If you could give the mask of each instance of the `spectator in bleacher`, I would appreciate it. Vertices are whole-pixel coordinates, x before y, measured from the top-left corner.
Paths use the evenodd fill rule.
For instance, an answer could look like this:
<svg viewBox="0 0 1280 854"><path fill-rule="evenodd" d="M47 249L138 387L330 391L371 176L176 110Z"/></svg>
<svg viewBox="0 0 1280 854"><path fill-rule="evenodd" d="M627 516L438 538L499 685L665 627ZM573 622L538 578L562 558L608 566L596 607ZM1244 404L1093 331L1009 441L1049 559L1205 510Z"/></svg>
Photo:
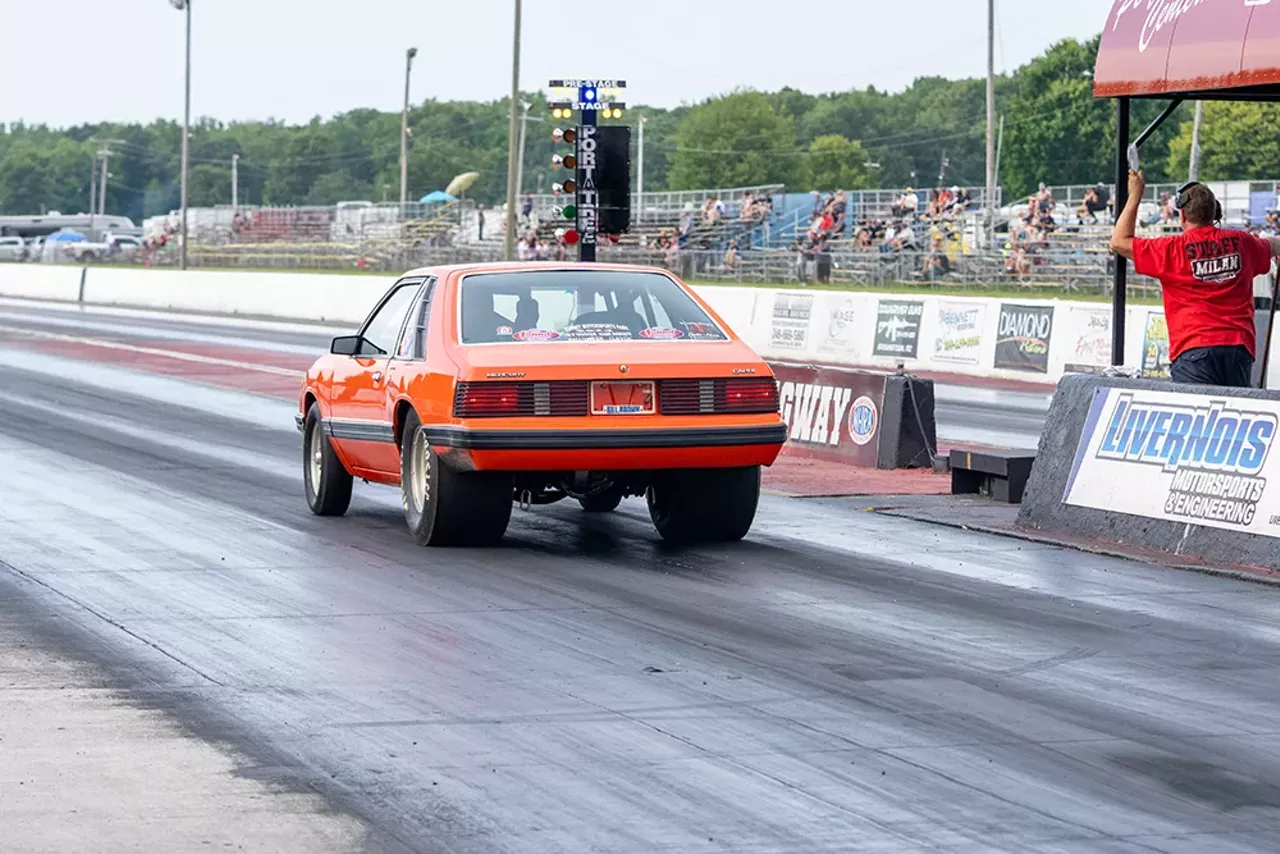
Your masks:
<svg viewBox="0 0 1280 854"><path fill-rule="evenodd" d="M1052 210L1055 204L1052 193L1043 182L1041 182L1036 193L1032 197L1033 208L1037 214L1044 215L1049 214Z"/></svg>
<svg viewBox="0 0 1280 854"><path fill-rule="evenodd" d="M738 257L738 249L736 240L731 240L724 257L724 265L727 272L733 272L736 268Z"/></svg>
<svg viewBox="0 0 1280 854"><path fill-rule="evenodd" d="M919 198L914 189L908 186L905 191L898 199L894 207L893 215L896 217L904 217L914 220L918 212L919 202Z"/></svg>
<svg viewBox="0 0 1280 854"><path fill-rule="evenodd" d="M846 229L847 203L845 192L841 189L837 189L831 208L834 221L832 236L837 238L843 235Z"/></svg>
<svg viewBox="0 0 1280 854"><path fill-rule="evenodd" d="M477 210L477 218L478 240L483 242L484 238L485 217L483 205L478 205Z"/></svg>
<svg viewBox="0 0 1280 854"><path fill-rule="evenodd" d="M921 277L931 281L951 273L951 261L946 251L943 231L935 227L931 232L930 253L925 257Z"/></svg>
<svg viewBox="0 0 1280 854"><path fill-rule="evenodd" d="M684 246L695 229L695 222L693 216L686 210L681 217L679 227L675 237L680 246Z"/></svg>
<svg viewBox="0 0 1280 854"><path fill-rule="evenodd" d="M713 197L705 199L701 212L701 217L704 223L709 226L714 226L718 219L718 212L716 206L717 200Z"/></svg>
<svg viewBox="0 0 1280 854"><path fill-rule="evenodd" d="M952 216L961 216L966 213L971 200L968 190L957 186L951 187L952 203Z"/></svg>
<svg viewBox="0 0 1280 854"><path fill-rule="evenodd" d="M522 216L527 223L530 220L533 212L534 204L533 194L529 193L526 193L523 199L521 211L522 212Z"/></svg>
<svg viewBox="0 0 1280 854"><path fill-rule="evenodd" d="M815 190L811 193L813 200L810 217L811 221L821 216L823 208L823 200L820 192Z"/></svg>
<svg viewBox="0 0 1280 854"><path fill-rule="evenodd" d="M1106 185L1100 182L1092 188L1087 191L1082 203L1077 210L1077 216L1083 224L1086 217L1093 223L1097 223L1097 214L1107 210L1110 203L1110 190Z"/></svg>
<svg viewBox="0 0 1280 854"><path fill-rule="evenodd" d="M1269 209L1262 226L1262 233L1267 236L1280 236L1280 209Z"/></svg>

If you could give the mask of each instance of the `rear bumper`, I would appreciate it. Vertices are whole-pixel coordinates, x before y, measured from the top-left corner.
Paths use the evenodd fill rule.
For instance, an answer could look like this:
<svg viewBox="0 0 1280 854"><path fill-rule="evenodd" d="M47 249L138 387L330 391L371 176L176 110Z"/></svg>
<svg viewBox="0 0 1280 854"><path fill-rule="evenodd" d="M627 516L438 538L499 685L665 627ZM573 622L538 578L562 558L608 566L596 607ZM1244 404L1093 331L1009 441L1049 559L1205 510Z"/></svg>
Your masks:
<svg viewBox="0 0 1280 854"><path fill-rule="evenodd" d="M637 450L771 446L780 446L786 442L787 428L784 423L735 427L693 428L666 428L635 430L558 431L482 430L448 427L426 427L427 439L433 447L469 450L519 451L554 451Z"/></svg>

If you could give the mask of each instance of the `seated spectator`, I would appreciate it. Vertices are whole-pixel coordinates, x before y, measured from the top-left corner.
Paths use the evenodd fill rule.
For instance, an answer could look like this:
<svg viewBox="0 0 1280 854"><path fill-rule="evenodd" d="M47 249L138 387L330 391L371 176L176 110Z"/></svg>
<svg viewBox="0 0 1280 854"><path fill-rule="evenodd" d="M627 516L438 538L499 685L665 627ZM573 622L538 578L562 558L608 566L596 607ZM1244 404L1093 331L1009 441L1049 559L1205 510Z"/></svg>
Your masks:
<svg viewBox="0 0 1280 854"><path fill-rule="evenodd" d="M1042 181L1037 192L1033 197L1033 208L1040 214L1049 214L1055 205L1053 194Z"/></svg>
<svg viewBox="0 0 1280 854"><path fill-rule="evenodd" d="M843 190L837 190L831 208L832 215L834 220L832 235L837 237L843 235L846 226L847 204L845 194Z"/></svg>
<svg viewBox="0 0 1280 854"><path fill-rule="evenodd" d="M730 241L729 247L726 252L724 258L724 266L726 271L731 272L735 270L738 258L738 250L736 241Z"/></svg>
<svg viewBox="0 0 1280 854"><path fill-rule="evenodd" d="M1077 209L1077 216L1083 224L1086 217L1093 223L1097 223L1097 213L1107 210L1110 204L1110 191L1108 187L1100 182L1094 187L1087 191L1081 206Z"/></svg>
<svg viewBox="0 0 1280 854"><path fill-rule="evenodd" d="M960 216L966 213L971 201L969 191L958 186L954 186L950 189L952 197L952 216Z"/></svg>
<svg viewBox="0 0 1280 854"><path fill-rule="evenodd" d="M931 238L930 253L925 257L922 270L922 277L928 280L933 280L939 277L947 275L951 272L951 261L946 251L943 232L934 228Z"/></svg>

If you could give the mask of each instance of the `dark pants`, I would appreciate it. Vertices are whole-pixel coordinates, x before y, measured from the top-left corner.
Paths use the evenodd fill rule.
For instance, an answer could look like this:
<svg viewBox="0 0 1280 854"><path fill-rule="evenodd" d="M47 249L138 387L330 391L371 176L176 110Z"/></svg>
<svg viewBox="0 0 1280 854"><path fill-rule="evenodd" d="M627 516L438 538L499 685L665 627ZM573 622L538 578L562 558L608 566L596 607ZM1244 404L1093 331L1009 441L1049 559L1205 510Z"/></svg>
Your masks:
<svg viewBox="0 0 1280 854"><path fill-rule="evenodd" d="M1174 383L1210 385L1229 387L1251 387L1254 360L1245 346L1218 346L1192 349L1184 352L1171 365L1171 377Z"/></svg>

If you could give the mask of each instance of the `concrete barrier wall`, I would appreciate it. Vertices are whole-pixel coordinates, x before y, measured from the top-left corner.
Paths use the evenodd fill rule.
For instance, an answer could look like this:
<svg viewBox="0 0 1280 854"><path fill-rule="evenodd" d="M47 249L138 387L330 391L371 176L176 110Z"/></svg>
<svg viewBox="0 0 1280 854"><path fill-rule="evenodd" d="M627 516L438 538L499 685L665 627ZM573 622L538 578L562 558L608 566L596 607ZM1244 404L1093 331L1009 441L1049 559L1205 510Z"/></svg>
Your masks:
<svg viewBox="0 0 1280 854"><path fill-rule="evenodd" d="M830 291L783 290L732 286L700 286L697 291L741 335L764 356L776 361L959 374L1045 384L1055 383L1064 373L1101 370L1110 363L1111 309L1105 304L1058 300L965 298L962 293L920 296ZM0 296L69 301L79 300L82 274L85 303L349 324L359 323L395 277L299 273L187 271L0 263ZM1126 363L1156 378L1168 376L1168 342L1160 307L1135 306L1127 314ZM1280 367L1269 373L1271 387L1280 386ZM1273 348L1272 361L1280 364L1280 348Z"/></svg>
<svg viewBox="0 0 1280 854"><path fill-rule="evenodd" d="M0 296L63 301L76 301L79 296L79 290L82 276L85 272L83 268L63 265L48 265L17 263L0 263Z"/></svg>
<svg viewBox="0 0 1280 854"><path fill-rule="evenodd" d="M1220 565L1243 565L1280 569L1280 456L1272 451L1280 441L1280 392L1263 390L1171 385L1163 382L1089 376L1064 377L1055 394L1018 518L1021 526L1093 542L1111 542Z"/></svg>

